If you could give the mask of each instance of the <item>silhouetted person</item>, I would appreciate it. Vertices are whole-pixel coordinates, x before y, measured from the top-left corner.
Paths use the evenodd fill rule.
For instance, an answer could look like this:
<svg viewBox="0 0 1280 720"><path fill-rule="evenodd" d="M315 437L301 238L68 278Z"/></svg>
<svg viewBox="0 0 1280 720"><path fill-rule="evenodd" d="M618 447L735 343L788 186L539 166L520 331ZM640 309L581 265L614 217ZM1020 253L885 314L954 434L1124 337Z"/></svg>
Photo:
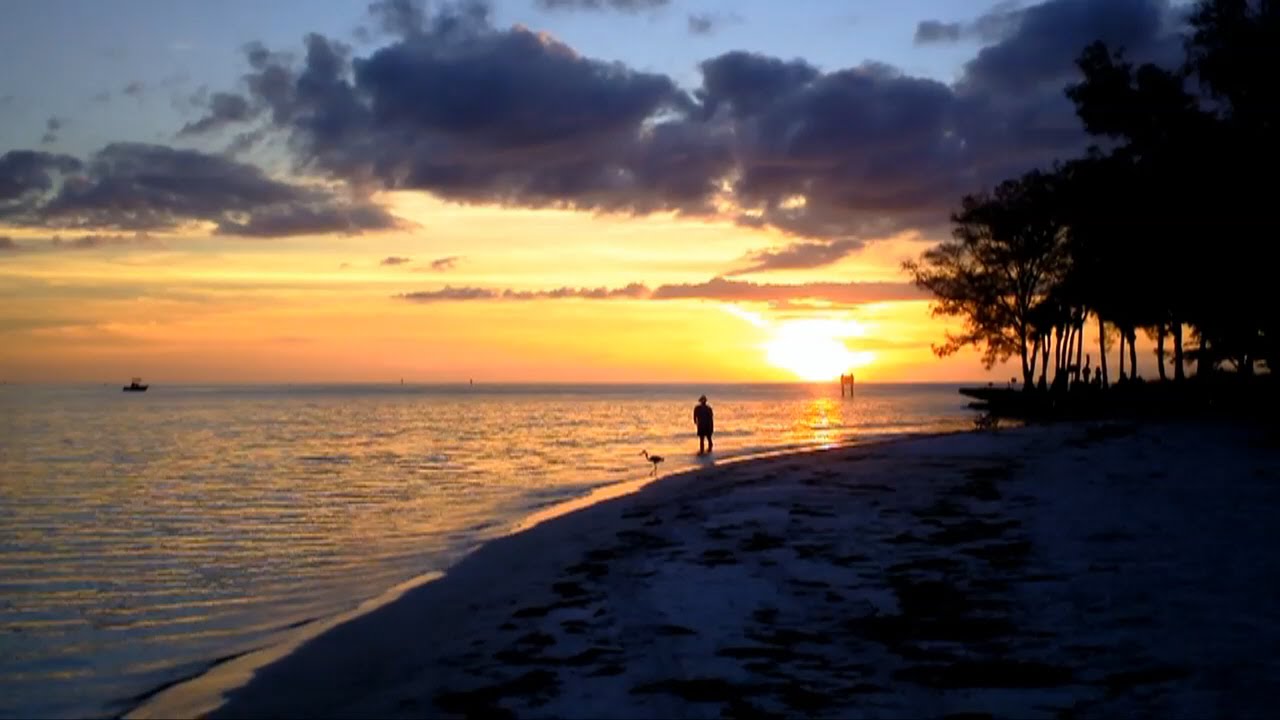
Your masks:
<svg viewBox="0 0 1280 720"><path fill-rule="evenodd" d="M707 402L707 398L704 394L699 400L693 411L693 420L696 426L699 439L699 455L713 450L714 415L712 408Z"/></svg>

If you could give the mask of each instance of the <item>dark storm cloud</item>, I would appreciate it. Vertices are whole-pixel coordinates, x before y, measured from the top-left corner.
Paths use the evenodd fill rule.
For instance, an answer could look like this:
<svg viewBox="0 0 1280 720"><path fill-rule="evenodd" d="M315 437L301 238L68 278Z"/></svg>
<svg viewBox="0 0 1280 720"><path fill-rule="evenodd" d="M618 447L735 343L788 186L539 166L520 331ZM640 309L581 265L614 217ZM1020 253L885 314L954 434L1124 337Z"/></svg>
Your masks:
<svg viewBox="0 0 1280 720"><path fill-rule="evenodd" d="M390 256L383 259L379 264L383 266L398 266L411 262L411 258L396 256Z"/></svg>
<svg viewBox="0 0 1280 720"><path fill-rule="evenodd" d="M951 86L876 63L824 71L804 61L737 51L701 63L702 85L686 93L671 78L581 56L555 40L520 27L495 29L483 4L446 5L432 16L420 12L420 4L389 1L374 4L373 13L396 39L360 58L343 44L313 33L305 39L305 55L296 59L255 44L245 48L251 70L245 78L248 106L269 118L269 131L284 136L299 170L362 188L420 190L457 202L637 213L662 211L711 216L730 210L743 226L778 229L794 237L790 244L754 253L746 270L816 267L836 261L871 240L909 229L934 231L944 225L958 198L1038 165L1076 154L1088 142L1061 87L1072 78L1074 57L1097 37L1125 45L1139 57L1156 56L1173 42L1165 0L1053 0L1023 9L1006 2L955 30L963 37L989 43L966 67L962 80ZM549 4L604 9L610 2ZM953 32L939 20L935 35Z"/></svg>
<svg viewBox="0 0 1280 720"><path fill-rule="evenodd" d="M28 150L12 150L0 156L0 220L11 214L24 210L24 205L41 195L52 190L56 179L61 175L79 170L82 166L81 162L73 156Z"/></svg>
<svg viewBox="0 0 1280 720"><path fill-rule="evenodd" d="M199 119L185 125L179 132L178 136L186 136L197 135L216 130L232 123L243 122L252 118L255 113L248 100L240 95L222 92L216 92L211 95L207 102L207 113Z"/></svg>
<svg viewBox="0 0 1280 720"><path fill-rule="evenodd" d="M962 86L1013 94L1051 83L1061 86L1075 75L1074 61L1086 45L1099 39L1114 47L1124 47L1133 60L1167 62L1175 60L1181 47L1179 39L1169 31L1175 17L1168 0L1049 0L1020 10L1001 10L978 19L974 25L1005 25L1010 29L1005 37L979 51L976 57L966 64Z"/></svg>
<svg viewBox="0 0 1280 720"><path fill-rule="evenodd" d="M743 117L757 113L771 105L778 98L801 89L821 74L816 68L799 59L787 61L755 53L733 51L702 62L700 66L703 78L702 86L696 93L708 113L713 113L723 105L729 107L734 116Z"/></svg>
<svg viewBox="0 0 1280 720"><path fill-rule="evenodd" d="M0 203L0 219L13 224L40 227L138 231L171 229L191 221L211 221L219 233L269 237L304 233L357 232L398 226L394 217L366 201L346 199L322 189L285 183L269 178L257 167L197 151L134 143L114 143L95 154L87 164L70 157L16 150L0 158Z"/></svg>
<svg viewBox="0 0 1280 720"><path fill-rule="evenodd" d="M288 133L302 167L359 182L373 182L388 188L425 190L456 201L644 212L677 206L704 209L717 179L730 165L728 148L710 129L681 122L675 114L694 105L670 78L580 57L566 46L525 29L495 30L476 6L452 7L433 17L421 35L405 38L351 63L344 48L316 34L306 38L306 57L299 68L257 46L248 49L252 72L246 80L254 101L269 110L273 123Z"/></svg>
<svg viewBox="0 0 1280 720"><path fill-rule="evenodd" d="M669 4L671 0L536 0L536 5L545 10L585 10L589 11L612 10L630 13L635 13L662 8Z"/></svg>

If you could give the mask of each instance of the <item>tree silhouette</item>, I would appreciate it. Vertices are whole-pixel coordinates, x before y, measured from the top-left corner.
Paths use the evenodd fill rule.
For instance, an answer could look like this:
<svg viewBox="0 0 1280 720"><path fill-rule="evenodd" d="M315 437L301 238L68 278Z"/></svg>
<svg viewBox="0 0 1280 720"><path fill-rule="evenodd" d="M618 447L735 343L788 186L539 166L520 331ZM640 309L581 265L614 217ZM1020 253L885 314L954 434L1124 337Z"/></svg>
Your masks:
<svg viewBox="0 0 1280 720"><path fill-rule="evenodd" d="M1020 359L1024 388L1034 388L1035 356L1045 332L1043 324L1037 329L1036 317L1052 289L1059 282L1064 263L1064 229L1054 210L1056 177L1035 171L1000 184L993 192L964 197L959 211L953 214L953 239L925 252L919 261L903 264L917 285L932 292L937 300L933 308L934 316L956 316L965 319L965 331L957 335L948 333L943 344L933 349L940 355L948 355L968 345L984 347L984 362L988 368L1015 355Z"/></svg>
<svg viewBox="0 0 1280 720"><path fill-rule="evenodd" d="M1038 361L1041 387L1046 386L1051 352L1054 368L1052 388L1062 389L1079 379L1085 323L1091 318L1097 322L1101 384L1110 385L1108 335L1117 337L1119 380L1137 377L1137 330L1156 338L1158 376L1164 381L1166 338L1172 341L1172 380L1182 383L1187 359L1194 358L1199 380L1223 365L1249 376L1261 359L1272 372L1280 361L1280 314L1269 262L1270 246L1280 239L1280 214L1273 211L1274 184L1266 180L1280 162L1280 4L1271 0L1202 0L1190 15L1185 61L1177 70L1129 63L1121 51L1097 42L1084 48L1077 62L1083 79L1065 88L1086 131L1102 141L1082 157L1002 183L993 192L966 196L953 217L953 238L904 265L916 283L935 295L934 314L964 318L964 331L934 349L943 356L970 344L983 348L987 367L1018 354L1026 389L1033 388ZM1190 328L1193 347L1184 347L1184 328Z"/></svg>

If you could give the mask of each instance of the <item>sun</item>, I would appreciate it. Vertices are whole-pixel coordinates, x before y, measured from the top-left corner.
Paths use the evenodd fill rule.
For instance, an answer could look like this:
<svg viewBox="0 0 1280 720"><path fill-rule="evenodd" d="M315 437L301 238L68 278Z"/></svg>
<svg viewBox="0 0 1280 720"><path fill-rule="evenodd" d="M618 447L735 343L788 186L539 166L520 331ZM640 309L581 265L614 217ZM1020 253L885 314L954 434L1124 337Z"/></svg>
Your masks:
<svg viewBox="0 0 1280 720"><path fill-rule="evenodd" d="M870 363L873 358L872 353L851 351L842 339L860 334L854 323L829 320L813 319L809 320L790 320L779 324L773 332L773 337L764 344L765 358L769 364L792 373L803 380L815 382L835 379L844 374Z"/></svg>

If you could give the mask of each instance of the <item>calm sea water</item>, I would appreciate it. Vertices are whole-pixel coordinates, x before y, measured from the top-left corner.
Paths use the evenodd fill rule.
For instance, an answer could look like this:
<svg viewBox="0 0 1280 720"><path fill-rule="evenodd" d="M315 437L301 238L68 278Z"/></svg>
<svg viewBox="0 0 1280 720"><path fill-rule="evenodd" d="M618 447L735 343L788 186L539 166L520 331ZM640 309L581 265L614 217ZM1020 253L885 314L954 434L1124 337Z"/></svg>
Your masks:
<svg viewBox="0 0 1280 720"><path fill-rule="evenodd" d="M716 460L965 427L971 414L952 385L861 385L854 400L841 399L836 385L614 386L156 386L144 394L122 393L117 386L6 386L0 396L0 716L119 715L151 689L201 672L217 660L275 642L289 628L342 612L400 582L447 566L477 544L505 532L537 509L649 473L641 449L666 456L664 474L698 465L690 415L696 396L706 391L717 413Z"/></svg>

